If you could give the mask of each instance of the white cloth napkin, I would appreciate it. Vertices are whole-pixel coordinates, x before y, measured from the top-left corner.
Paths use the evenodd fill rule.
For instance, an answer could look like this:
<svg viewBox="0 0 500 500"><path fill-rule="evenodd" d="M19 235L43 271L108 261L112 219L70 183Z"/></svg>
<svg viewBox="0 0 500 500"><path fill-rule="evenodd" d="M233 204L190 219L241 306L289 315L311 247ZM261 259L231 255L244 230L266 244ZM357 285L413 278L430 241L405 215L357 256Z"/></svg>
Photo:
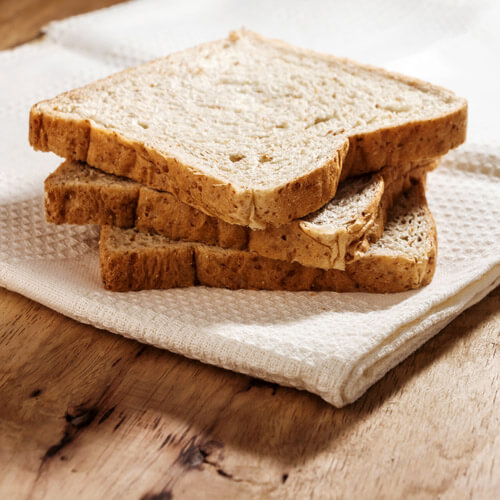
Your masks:
<svg viewBox="0 0 500 500"><path fill-rule="evenodd" d="M48 25L45 41L0 53L0 105L2 129L0 147L0 285L23 294L77 320L206 362L289 386L307 389L338 407L358 399L366 389L463 311L500 284L500 144L497 134L498 108L497 87L499 69L494 65L500 46L496 28L500 10L493 2L319 2L219 1L213 2L135 2ZM223 37L230 29L245 26L267 35L284 38L297 44L400 70L447 86L470 99L470 142L448 156L428 180L428 200L438 225L439 253L437 270L432 284L420 290L390 295L235 291L204 288L118 293L105 292L100 283L97 250L98 229L90 226L55 226L45 223L43 208L43 178L61 162L54 155L31 152L27 137L28 112L31 104L125 67L201 41Z"/></svg>

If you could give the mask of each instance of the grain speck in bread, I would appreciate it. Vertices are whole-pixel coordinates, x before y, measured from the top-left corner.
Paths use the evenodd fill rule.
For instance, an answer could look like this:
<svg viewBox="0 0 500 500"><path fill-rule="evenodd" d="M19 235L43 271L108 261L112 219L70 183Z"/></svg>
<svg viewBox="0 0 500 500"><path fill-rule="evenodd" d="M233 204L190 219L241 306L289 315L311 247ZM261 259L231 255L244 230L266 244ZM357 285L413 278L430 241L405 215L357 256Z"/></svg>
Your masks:
<svg viewBox="0 0 500 500"><path fill-rule="evenodd" d="M466 102L445 89L349 61L304 50L242 30L232 34L229 39L204 44L126 71L35 105L30 114L30 142L37 149L54 152L64 157L83 161L108 172L129 177L149 187L171 192L179 200L221 220L258 229L281 225L319 209L335 194L340 175L358 174L404 163L439 156L464 141L467 112Z"/></svg>

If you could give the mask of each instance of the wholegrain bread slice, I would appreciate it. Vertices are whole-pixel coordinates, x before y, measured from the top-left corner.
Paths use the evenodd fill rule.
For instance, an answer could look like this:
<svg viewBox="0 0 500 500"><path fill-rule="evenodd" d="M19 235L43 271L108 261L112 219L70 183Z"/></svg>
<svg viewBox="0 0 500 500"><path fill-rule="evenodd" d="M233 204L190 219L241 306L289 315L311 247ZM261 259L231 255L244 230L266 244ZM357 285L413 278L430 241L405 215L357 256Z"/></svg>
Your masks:
<svg viewBox="0 0 500 500"><path fill-rule="evenodd" d="M66 158L84 161L107 172L128 177L148 187L170 192L179 200L225 222L261 229L281 225L319 209L334 196L340 176L354 175L439 156L465 141L467 103L448 90L394 73L302 49L242 30L232 33L228 39L207 43L114 75L33 106L30 116L30 142L35 149L54 152Z"/></svg>
<svg viewBox="0 0 500 500"><path fill-rule="evenodd" d="M172 239L195 241L227 248L250 250L267 257L325 269L345 269L345 264L360 248L378 240L382 234L387 214L396 198L410 186L412 180L421 179L430 170L436 166L437 160L417 165L408 164L402 167L387 167L375 174L369 174L344 181L335 198L314 214L274 229L252 230L246 227L230 224L209 216L177 200L173 195L143 187L132 181L101 172L79 162L67 161L45 180L45 204L47 220L58 224L63 223L113 225L126 228L134 226L145 232L156 232Z"/></svg>
<svg viewBox="0 0 500 500"><path fill-rule="evenodd" d="M156 289L202 285L234 289L301 290L331 290L339 292L363 291L384 293L404 291L428 284L432 278L435 268L437 248L436 227L426 203L423 182L419 182L400 198L393 209L382 237L365 251L359 252L347 266L345 271L313 268L263 257L253 252L228 249L196 243L174 241L160 235L141 232L135 229L124 229L108 226L102 227L100 243L100 265L103 284L108 290L121 291Z"/></svg>

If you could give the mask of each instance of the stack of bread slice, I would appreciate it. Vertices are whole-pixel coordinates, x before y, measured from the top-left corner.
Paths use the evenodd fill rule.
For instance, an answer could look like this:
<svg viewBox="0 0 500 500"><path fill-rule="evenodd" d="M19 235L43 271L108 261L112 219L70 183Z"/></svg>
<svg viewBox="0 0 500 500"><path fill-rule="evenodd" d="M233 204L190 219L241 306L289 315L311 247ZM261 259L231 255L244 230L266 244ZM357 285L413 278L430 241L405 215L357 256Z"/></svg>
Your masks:
<svg viewBox="0 0 500 500"><path fill-rule="evenodd" d="M437 246L436 228L425 199L425 174L437 166L440 157L466 140L467 102L442 88L393 73L301 49L242 30L223 40L204 44L134 68L33 106L30 118L30 141L35 149L54 152L67 160L45 181L45 208L49 223L101 224L100 267L106 289L121 291L201 285L249 289L397 292L429 284L435 269Z"/></svg>

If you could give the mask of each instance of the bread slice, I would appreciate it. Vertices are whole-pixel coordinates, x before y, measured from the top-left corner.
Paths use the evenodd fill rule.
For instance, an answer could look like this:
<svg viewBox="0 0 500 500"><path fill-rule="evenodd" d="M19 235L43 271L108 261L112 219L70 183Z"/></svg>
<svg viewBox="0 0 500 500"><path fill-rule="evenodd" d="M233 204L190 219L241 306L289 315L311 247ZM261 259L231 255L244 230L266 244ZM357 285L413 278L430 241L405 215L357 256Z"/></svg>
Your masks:
<svg viewBox="0 0 500 500"><path fill-rule="evenodd" d="M345 269L345 264L359 248L377 240L382 234L387 214L396 198L409 187L412 180L423 178L426 173L437 165L437 161L431 161L415 166L411 164L400 167L386 167L376 174L368 174L345 181L334 199L314 214L274 229L252 231L246 227L230 224L209 216L175 199L173 195L140 186L135 182L104 173L78 162L67 161L45 180L45 202L47 221L61 223L113 225L126 228L134 226L145 232L157 232L170 238L200 242L225 248L248 249L267 257L325 269Z"/></svg>
<svg viewBox="0 0 500 500"><path fill-rule="evenodd" d="M253 252L220 248L197 243L173 241L161 235L144 233L134 229L121 229L109 226L102 227L100 243L100 267L104 285L108 290L121 291L168 288L201 285L234 289L301 290L331 290L339 292L361 291L386 293L402 291L419 287L429 283L434 273L437 249L436 226L426 204L423 182L418 182L400 198L393 209L382 237L366 251L358 253L347 266L345 271L319 269L262 257Z"/></svg>
<svg viewBox="0 0 500 500"><path fill-rule="evenodd" d="M128 177L144 185L172 193L177 199L223 221L258 229L281 225L319 209L334 196L343 165L343 177L439 156L465 141L467 102L447 90L410 78L368 66L301 49L242 30L230 35L228 39L207 43L114 75L33 106L30 116L30 142L35 149L54 152L66 158L84 161L107 172Z"/></svg>

